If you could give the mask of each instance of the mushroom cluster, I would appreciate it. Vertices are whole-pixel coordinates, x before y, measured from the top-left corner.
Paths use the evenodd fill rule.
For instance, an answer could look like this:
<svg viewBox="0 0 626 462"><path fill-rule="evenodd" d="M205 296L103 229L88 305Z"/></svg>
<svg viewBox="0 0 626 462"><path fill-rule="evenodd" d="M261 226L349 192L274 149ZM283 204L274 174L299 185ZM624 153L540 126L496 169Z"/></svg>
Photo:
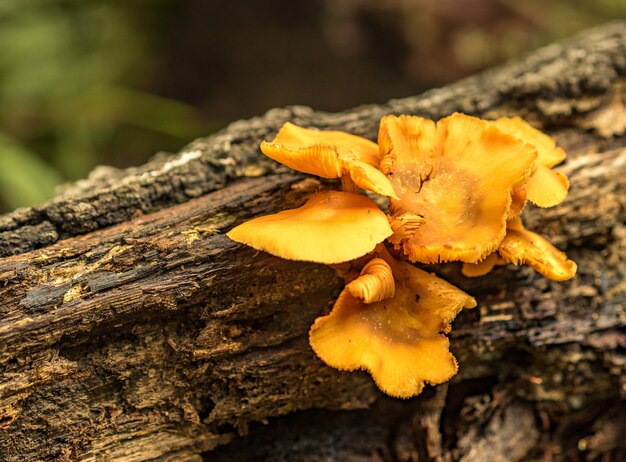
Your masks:
<svg viewBox="0 0 626 462"><path fill-rule="evenodd" d="M295 170L325 178L341 178L341 190L314 193L302 207L252 219L230 230L229 238L283 258L341 266L346 285L328 315L317 318L310 331L310 346L326 364L340 370L367 370L382 391L392 396L406 398L419 394L426 383L434 385L450 380L459 367L449 348L450 323L462 309L476 307L474 298L433 274L415 267L412 263L463 262L462 273L469 277L483 276L499 264L527 264L551 280L565 280L575 276L576 264L542 237L524 227L520 216L529 200L540 207L551 207L565 200L569 185L566 176L550 168L565 160L565 153L551 138L517 117L489 121L457 113L436 122L416 116L386 116L381 119L378 143L341 131L318 131L286 123L272 141L260 144L263 154ZM388 210L383 211L359 190L365 190L389 198ZM303 235L309 236L306 242L298 238Z"/></svg>

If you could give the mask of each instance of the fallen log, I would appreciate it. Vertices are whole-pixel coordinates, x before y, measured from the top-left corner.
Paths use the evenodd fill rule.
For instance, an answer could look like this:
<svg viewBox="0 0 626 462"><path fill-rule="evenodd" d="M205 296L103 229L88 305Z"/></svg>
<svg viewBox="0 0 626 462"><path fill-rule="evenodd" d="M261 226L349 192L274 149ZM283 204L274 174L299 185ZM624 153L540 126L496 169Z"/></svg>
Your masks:
<svg viewBox="0 0 626 462"><path fill-rule="evenodd" d="M142 167L120 170L101 167L45 204L0 216L0 413L0 461L100 461L303 460L507 460L617 460L625 456L626 333L626 23L618 22L592 30L570 41L539 50L522 59L423 95L330 115L301 106L273 110L261 117L235 123L211 137L194 141L177 155L160 154ZM270 138L285 121L326 129L338 129L375 139L380 116L393 112L439 118L456 111L489 118L518 114L549 132L570 155L560 170L569 176L572 186L567 201L554 209L532 209L525 212L527 228L541 232L579 264L578 277L564 284L548 281L527 268L501 267L485 278L463 279L457 264L438 265L437 273L478 298L479 308L460 314L451 333L452 348L462 367L453 381L405 402L382 397L366 373L342 373L326 367L309 349L306 336L313 319L329 310L343 283L327 266L282 260L229 241L224 232L248 218L302 204L313 191L326 186L275 164L258 153L259 141Z"/></svg>

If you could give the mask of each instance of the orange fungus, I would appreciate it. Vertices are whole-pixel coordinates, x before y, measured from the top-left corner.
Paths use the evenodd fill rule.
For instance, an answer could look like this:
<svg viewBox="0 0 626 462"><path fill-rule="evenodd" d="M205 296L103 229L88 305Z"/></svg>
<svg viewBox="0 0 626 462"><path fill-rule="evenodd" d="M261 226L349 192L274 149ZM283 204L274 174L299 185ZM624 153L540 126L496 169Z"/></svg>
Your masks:
<svg viewBox="0 0 626 462"><path fill-rule="evenodd" d="M314 194L302 207L252 219L231 230L227 235L233 240L286 259L308 261L329 264L340 263L360 257L373 250L376 245L392 234L388 219L373 201L364 196L346 192L329 191Z"/></svg>
<svg viewBox="0 0 626 462"><path fill-rule="evenodd" d="M419 394L426 383L435 384L447 381L456 373L458 368L456 360L449 350L449 341L446 335L450 330L450 323L463 308L470 308L476 305L473 298L434 275L421 270L407 263L385 257L392 269L395 282L395 293L391 298L367 304L354 296L348 288L341 293L330 314L317 319L310 330L310 344L317 355L330 366L340 370L368 370L382 391L392 396L406 398Z"/></svg>
<svg viewBox="0 0 626 462"><path fill-rule="evenodd" d="M412 236L404 232L394 234L390 241L398 248L402 248L409 260L430 263L456 260L475 263L497 248L506 231L506 221L511 210L513 192L533 174L536 168L537 152L532 146L502 132L483 120L460 114L455 114L436 123L430 120L412 116L386 116L380 121L379 146L384 156L381 161L381 168L390 178L399 199L390 198L391 223L407 215L420 216L420 222Z"/></svg>
<svg viewBox="0 0 626 462"><path fill-rule="evenodd" d="M290 123L285 123L272 142L262 142L261 147L262 152L269 157L295 170L327 178L335 178L348 177L361 188L386 196L394 197L395 193L391 184L386 176L378 169L379 159L379 150L375 143L364 138L338 131L321 131L303 128Z"/></svg>

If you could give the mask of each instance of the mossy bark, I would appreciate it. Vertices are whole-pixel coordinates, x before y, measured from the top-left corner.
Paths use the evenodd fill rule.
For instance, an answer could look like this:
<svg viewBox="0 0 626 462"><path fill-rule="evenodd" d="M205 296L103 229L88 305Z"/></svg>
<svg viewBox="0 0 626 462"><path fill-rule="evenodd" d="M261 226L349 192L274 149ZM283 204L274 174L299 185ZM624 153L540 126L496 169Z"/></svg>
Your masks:
<svg viewBox="0 0 626 462"><path fill-rule="evenodd" d="M626 457L624 432L626 285L626 23L614 23L588 32L571 41L542 49L520 60L423 95L328 115L302 106L273 110L258 118L237 122L214 136L194 141L177 155L160 154L144 166L127 170L99 169L46 204L0 217L0 408L0 461L66 461L335 460L465 461L504 460L616 460ZM307 347L307 330L315 317L328 311L343 284L334 271L323 265L284 261L231 242L223 233L246 218L299 205L321 184L289 171L259 155L259 141L270 138L285 121L326 129L340 129L375 139L380 116L393 112L439 118L456 111L487 117L518 114L543 127L568 151L569 159L559 170L568 174L572 185L568 201L552 209L530 209L525 212L527 227L545 235L579 264L576 279L562 283L549 282L527 268L501 267L488 277L472 280L461 278L457 263L434 268L442 276L477 297L479 308L459 314L451 334L452 348L462 367L451 382L405 402L381 396L366 373L342 373L324 366Z"/></svg>

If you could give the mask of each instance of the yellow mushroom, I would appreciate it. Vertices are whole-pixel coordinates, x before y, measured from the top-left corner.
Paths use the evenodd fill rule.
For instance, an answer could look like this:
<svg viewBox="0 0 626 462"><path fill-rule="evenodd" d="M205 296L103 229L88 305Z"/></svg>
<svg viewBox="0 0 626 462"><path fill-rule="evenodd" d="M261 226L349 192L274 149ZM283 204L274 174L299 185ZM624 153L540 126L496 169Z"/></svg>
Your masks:
<svg viewBox="0 0 626 462"><path fill-rule="evenodd" d="M381 121L379 136L379 147L383 155L381 169L390 179L399 199L390 198L392 227L396 232L389 240L398 248L402 248L410 261L428 263L457 260L473 263L478 262L497 248L506 231L506 221L511 211L512 195L535 172L537 153L534 147L502 132L488 122L461 114L454 114L437 122L413 116L386 116ZM412 222L414 232L408 232L402 218L407 216L420 217ZM400 225L394 225L394 221L400 221Z"/></svg>
<svg viewBox="0 0 626 462"><path fill-rule="evenodd" d="M346 192L328 191L314 194L302 207L252 219L232 229L227 235L233 240L286 259L332 264L348 261L362 256L373 250L376 245L392 234L387 217L374 202L364 196Z"/></svg>
<svg viewBox="0 0 626 462"><path fill-rule="evenodd" d="M575 276L577 269L576 263L568 259L566 254L560 251L540 235L526 229L520 218L508 222L506 235L501 243L498 250L499 255L507 262L517 265L526 264L530 266L548 279L559 281L567 280Z"/></svg>
<svg viewBox="0 0 626 462"><path fill-rule="evenodd" d="M367 263L362 270L360 276L346 285L346 287L353 297L362 299L364 303L369 303L378 302L393 297L395 293L395 285L391 268L382 258L374 258Z"/></svg>
<svg viewBox="0 0 626 462"><path fill-rule="evenodd" d="M303 207L253 219L229 231L229 238L286 259L317 262L331 265L354 277L359 268L361 274L346 285L329 315L317 318L308 335L313 350L326 364L340 370L367 370L382 391L392 396L406 398L419 394L425 385L446 382L457 372L458 364L449 350L450 323L462 309L477 306L473 298L440 278L390 256L382 243L386 238L411 261L427 263L456 260L464 262L462 273L469 277L483 276L502 263L528 264L553 281L573 278L577 265L540 236L524 228L520 217L528 199L543 208L560 203L568 192L567 177L550 169L566 157L551 139L517 117L486 121L458 113L437 122L413 116L385 116L381 121L378 143L339 131L317 131L286 123L271 142L262 142L261 149L269 157L301 172L342 180L342 192L329 191L314 194ZM389 217L371 200L355 193L358 187L389 197Z"/></svg>
<svg viewBox="0 0 626 462"><path fill-rule="evenodd" d="M474 307L476 303L472 297L434 275L421 270L407 263L395 260L387 254L381 254L392 271L395 284L395 292L393 296L384 300L367 303L354 296L349 286L341 293L329 315L317 318L310 331L309 340L314 351L326 364L340 370L367 370L381 390L391 396L405 398L419 394L426 383L435 384L447 381L457 372L458 366L456 360L449 350L449 341L444 333L450 333L450 323L462 309Z"/></svg>
<svg viewBox="0 0 626 462"><path fill-rule="evenodd" d="M395 193L389 180L378 168L380 161L379 149L376 143L361 137L338 131L321 131L303 128L287 122L283 126L271 142L261 142L261 151L269 157L295 170L327 178L341 178L345 190L349 192L357 192L353 183L364 189L386 196L395 197Z"/></svg>

